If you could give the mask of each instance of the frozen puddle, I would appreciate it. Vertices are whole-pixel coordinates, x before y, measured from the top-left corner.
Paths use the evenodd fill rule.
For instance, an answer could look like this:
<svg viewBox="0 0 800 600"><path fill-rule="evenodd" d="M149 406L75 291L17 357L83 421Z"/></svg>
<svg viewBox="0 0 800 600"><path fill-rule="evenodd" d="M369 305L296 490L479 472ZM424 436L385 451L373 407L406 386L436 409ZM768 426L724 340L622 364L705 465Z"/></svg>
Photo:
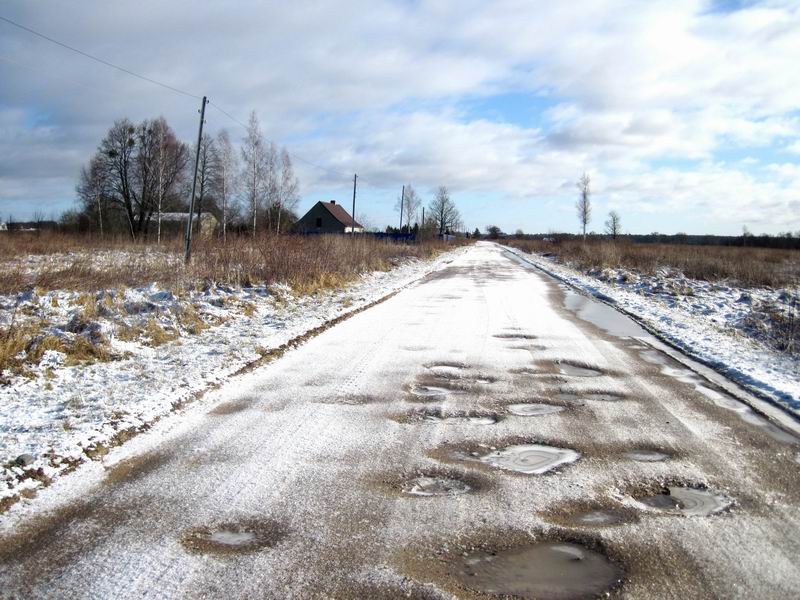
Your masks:
<svg viewBox="0 0 800 600"><path fill-rule="evenodd" d="M443 477L420 476L408 481L402 485L402 490L406 495L427 497L436 496L453 496L465 494L472 490L471 486L465 482L453 478Z"/></svg>
<svg viewBox="0 0 800 600"><path fill-rule="evenodd" d="M597 509L574 515L573 522L578 525L587 526L610 526L628 523L631 519L624 513L620 511L608 509Z"/></svg>
<svg viewBox="0 0 800 600"><path fill-rule="evenodd" d="M601 371L592 368L580 366L569 363L559 363L558 368L559 372L564 375L580 377L596 377L602 375Z"/></svg>
<svg viewBox="0 0 800 600"><path fill-rule="evenodd" d="M577 544L558 542L543 542L531 546L490 553L474 553L462 559L454 576L467 588L489 594L546 600L558 600L595 597L606 593L622 581L622 570L600 553Z"/></svg>
<svg viewBox="0 0 800 600"><path fill-rule="evenodd" d="M460 378L466 366L459 363L442 363L440 364L436 364L428 365L427 368L436 376L444 378Z"/></svg>
<svg viewBox="0 0 800 600"><path fill-rule="evenodd" d="M543 474L560 466L577 461L581 457L580 453L570 449L566 449L536 444L522 444L509 446L500 450L494 451L478 459L483 462L498 468L526 474Z"/></svg>
<svg viewBox="0 0 800 600"><path fill-rule="evenodd" d="M213 532L207 537L208 541L212 543L234 547L243 546L253 543L256 539L256 534L249 531L218 530Z"/></svg>
<svg viewBox="0 0 800 600"><path fill-rule="evenodd" d="M410 389L410 393L414 396L422 398L428 398L442 396L446 395L451 391L446 388L437 386L419 385L413 385Z"/></svg>
<svg viewBox="0 0 800 600"><path fill-rule="evenodd" d="M271 546L281 540L285 535L281 528L270 522L251 522L242 524L227 524L214 527L201 527L190 530L182 536L181 543L187 550L198 553L210 553L221 554L250 552Z"/></svg>
<svg viewBox="0 0 800 600"><path fill-rule="evenodd" d="M642 338L650 336L644 329L631 319L610 306L575 292L570 288L562 286L565 292L564 304L567 309L574 313L581 319L589 322L609 333L617 337L633 337Z"/></svg>
<svg viewBox="0 0 800 600"><path fill-rule="evenodd" d="M560 412L566 409L563 408L565 407L540 403L521 403L517 404L512 404L507 407L508 412L513 415L530 417L537 416L541 416Z"/></svg>
<svg viewBox="0 0 800 600"><path fill-rule="evenodd" d="M723 511L732 504L732 500L721 494L716 494L708 490L671 486L664 493L640 498L639 502L652 508L665 512L690 516L708 516Z"/></svg>
<svg viewBox="0 0 800 600"><path fill-rule="evenodd" d="M670 458L670 455L663 452L652 450L633 450L622 453L624 458L638 462L661 462Z"/></svg>

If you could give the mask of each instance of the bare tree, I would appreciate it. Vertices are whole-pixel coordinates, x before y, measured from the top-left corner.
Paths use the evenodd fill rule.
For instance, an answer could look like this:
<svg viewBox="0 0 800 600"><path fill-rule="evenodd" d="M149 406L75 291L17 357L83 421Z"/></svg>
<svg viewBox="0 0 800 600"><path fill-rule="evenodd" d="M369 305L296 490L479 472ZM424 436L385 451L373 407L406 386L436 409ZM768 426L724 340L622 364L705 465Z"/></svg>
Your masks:
<svg viewBox="0 0 800 600"><path fill-rule="evenodd" d="M220 204L222 223L222 237L225 242L227 233L227 225L231 215L236 213L235 207L231 205L236 192L237 157L226 130L221 130L216 137L216 145L218 156L218 166L215 176L212 181L213 192Z"/></svg>
<svg viewBox="0 0 800 600"><path fill-rule="evenodd" d="M591 192L590 185L590 178L588 174L584 173L577 183L577 185L580 195L576 204L576 208L580 223L582 228L584 242L586 238L586 229L591 219L591 209L590 196Z"/></svg>
<svg viewBox="0 0 800 600"><path fill-rule="evenodd" d="M295 210L299 201L299 182L297 177L295 176L290 155L286 148L282 148L279 158L281 169L278 193L278 200L276 226L276 233L280 234L281 222L281 218L288 218Z"/></svg>
<svg viewBox="0 0 800 600"><path fill-rule="evenodd" d="M204 201L207 200L209 195L213 195L212 186L212 182L217 176L217 172L219 160L214 139L209 135L204 133L200 141L198 158L197 181L197 231L200 232L202 227L201 221Z"/></svg>
<svg viewBox="0 0 800 600"><path fill-rule="evenodd" d="M454 203L450 197L449 192L446 186L440 186L437 191L435 197L429 206L430 215L440 236L455 229L460 221L460 215Z"/></svg>
<svg viewBox="0 0 800 600"><path fill-rule="evenodd" d="M249 204L251 213L252 231L254 236L256 232L258 208L264 201L266 188L266 151L265 144L256 113L252 111L249 118L246 137L244 138L241 150L243 162L242 181L246 197Z"/></svg>
<svg viewBox="0 0 800 600"><path fill-rule="evenodd" d="M79 186L79 196L86 205L86 196L94 196L99 193L93 187L102 185L102 195L108 203L119 207L125 216L129 233L134 239L147 233L151 218L163 198L175 192L183 176L188 158L188 150L185 144L181 143L163 118L147 120L136 126L127 119L116 121L102 141L87 171L88 179L83 177Z"/></svg>
<svg viewBox="0 0 800 600"><path fill-rule="evenodd" d="M404 189L404 194L399 198L395 207L397 211L400 210L405 219L406 225L410 232L412 218L414 218L422 203L421 199L414 189L410 184L407 184ZM403 225L401 221L401 230Z"/></svg>
<svg viewBox="0 0 800 600"><path fill-rule="evenodd" d="M271 232L274 213L280 202L280 172L279 155L277 147L274 142L270 142L266 145L265 160L265 194L264 199L265 201L263 214L266 216L266 230Z"/></svg>
<svg viewBox="0 0 800 600"><path fill-rule="evenodd" d="M109 192L108 188L109 180L100 157L94 156L90 161L88 167L82 167L79 182L76 187L78 199L82 205L82 212L90 218L96 215L99 231L102 237L104 233L103 213Z"/></svg>
<svg viewBox="0 0 800 600"><path fill-rule="evenodd" d="M605 223L606 232L611 236L615 241L621 232L621 218L619 214L615 210L611 210L608 215L608 219Z"/></svg>

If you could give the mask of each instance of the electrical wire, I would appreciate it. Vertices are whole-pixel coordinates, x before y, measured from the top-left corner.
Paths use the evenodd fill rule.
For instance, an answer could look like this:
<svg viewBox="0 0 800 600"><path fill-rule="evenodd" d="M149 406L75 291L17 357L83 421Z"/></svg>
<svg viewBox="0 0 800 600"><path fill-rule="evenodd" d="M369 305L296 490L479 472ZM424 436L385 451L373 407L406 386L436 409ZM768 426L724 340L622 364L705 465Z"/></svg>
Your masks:
<svg viewBox="0 0 800 600"><path fill-rule="evenodd" d="M87 58L126 74L156 85L182 95L196 99L201 100L201 96L194 94L140 74L110 62L74 47L14 21L0 14L0 20L29 33ZM350 175L321 165L290 152L290 156L296 160L346 179L350 179ZM207 100L208 104L216 108L219 112L247 130L246 125L214 102ZM4 59L11 63L16 62L9 59ZM25 66L20 63L15 63L21 66ZM363 179L359 175L359 180Z"/></svg>
<svg viewBox="0 0 800 600"><path fill-rule="evenodd" d="M199 96L137 73L78 49L18 23L0 15L0 20L64 48L97 62L132 76L167 89L182 95L198 99L202 98Z"/></svg>

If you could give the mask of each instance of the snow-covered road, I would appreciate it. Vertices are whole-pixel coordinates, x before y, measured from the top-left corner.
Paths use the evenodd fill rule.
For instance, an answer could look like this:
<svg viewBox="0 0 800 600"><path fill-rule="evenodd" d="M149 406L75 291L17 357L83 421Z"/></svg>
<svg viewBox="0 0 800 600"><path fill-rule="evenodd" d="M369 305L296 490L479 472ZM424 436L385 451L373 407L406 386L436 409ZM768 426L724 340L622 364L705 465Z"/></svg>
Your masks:
<svg viewBox="0 0 800 600"><path fill-rule="evenodd" d="M495 592L531 597L586 597L611 589L612 596L639 598L768 598L800 596L800 448L797 437L771 424L726 391L658 350L655 341L629 322L565 303L565 291L555 282L492 244L478 244L416 285L330 329L278 360L222 387L210 411L207 402L159 423L151 430L41 492L34 501L11 508L0 527L0 596L12 598L395 598L479 598ZM564 580L526 556L553 558L551 552L571 557Z"/></svg>

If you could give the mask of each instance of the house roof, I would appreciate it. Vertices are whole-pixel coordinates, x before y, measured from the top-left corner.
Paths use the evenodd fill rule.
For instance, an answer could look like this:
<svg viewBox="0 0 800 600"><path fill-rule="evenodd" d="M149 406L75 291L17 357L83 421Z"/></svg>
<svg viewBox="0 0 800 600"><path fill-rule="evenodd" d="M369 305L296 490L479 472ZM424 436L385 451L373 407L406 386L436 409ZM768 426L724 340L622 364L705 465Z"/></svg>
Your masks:
<svg viewBox="0 0 800 600"><path fill-rule="evenodd" d="M354 227L363 229L363 226L357 222L353 225L353 219L345 209L341 205L337 204L333 201L328 202L320 201L320 202L330 213L335 219L345 226L348 227L354 226Z"/></svg>

